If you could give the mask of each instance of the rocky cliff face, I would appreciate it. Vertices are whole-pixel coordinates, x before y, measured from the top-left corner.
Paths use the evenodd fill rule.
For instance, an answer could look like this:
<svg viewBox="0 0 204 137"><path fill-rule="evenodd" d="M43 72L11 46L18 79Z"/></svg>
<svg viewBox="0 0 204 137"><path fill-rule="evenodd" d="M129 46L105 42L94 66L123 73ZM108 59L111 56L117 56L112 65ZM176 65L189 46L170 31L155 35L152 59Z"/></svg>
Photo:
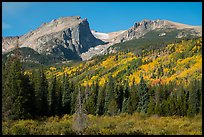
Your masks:
<svg viewBox="0 0 204 137"><path fill-rule="evenodd" d="M70 17L60 18L56 20L52 20L51 22L42 24L39 28L24 35L19 37L12 37L8 38L8 37L3 38L2 48L3 47L4 48L4 52L5 52L14 47L18 41L20 47L29 47L41 54L58 54L62 55L67 53L64 52L70 51L79 55L80 54L86 51L91 47L95 47L97 45L102 45L106 43L94 37L91 32L89 26L87 19L81 19L81 17L77 16L72 16L74 17Z"/></svg>
<svg viewBox="0 0 204 137"><path fill-rule="evenodd" d="M12 49L17 45L19 37L15 36L17 37L8 37L2 38L2 50L3 54L5 52L7 52L11 49Z"/></svg>

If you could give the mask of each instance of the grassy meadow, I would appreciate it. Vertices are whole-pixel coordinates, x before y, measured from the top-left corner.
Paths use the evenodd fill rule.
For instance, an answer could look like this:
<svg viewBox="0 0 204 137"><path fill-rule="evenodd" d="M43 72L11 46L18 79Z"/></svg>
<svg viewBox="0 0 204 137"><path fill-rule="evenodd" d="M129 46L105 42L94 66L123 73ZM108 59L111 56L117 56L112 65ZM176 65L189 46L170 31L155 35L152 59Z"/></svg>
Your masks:
<svg viewBox="0 0 204 137"><path fill-rule="evenodd" d="M160 117L156 115L150 116L143 114L135 113L131 115L125 113L115 116L100 116L88 115L88 123L87 128L83 130L82 134L87 135L202 135L202 116L198 115L194 117L182 117L178 116ZM56 117L42 118L38 120L21 120L6 122L2 122L2 131L3 135L62 135L69 135L80 134L74 130L72 124L74 123L73 119L73 115L65 115L61 118L57 116Z"/></svg>

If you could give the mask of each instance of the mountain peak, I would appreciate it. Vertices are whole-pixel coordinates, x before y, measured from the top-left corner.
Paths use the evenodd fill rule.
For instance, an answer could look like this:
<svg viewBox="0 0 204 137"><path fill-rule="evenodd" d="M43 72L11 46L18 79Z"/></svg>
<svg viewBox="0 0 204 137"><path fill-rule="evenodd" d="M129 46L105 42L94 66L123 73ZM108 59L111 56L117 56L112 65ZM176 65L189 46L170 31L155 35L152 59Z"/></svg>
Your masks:
<svg viewBox="0 0 204 137"><path fill-rule="evenodd" d="M87 18L81 19L81 17L79 16L72 16L70 17L61 17L57 19L53 19L53 20L47 23L44 23L39 27L35 30L31 31L30 32L19 37L18 42L19 40L19 46L24 47L29 47L33 49L39 53L50 53L55 49L57 50L54 52L61 52L62 48L67 50L69 49L78 54L85 51L91 47L92 47L99 44L104 44L104 42L100 40L95 38L92 34L89 27L89 22L88 24ZM12 40L9 41L5 39L5 42L9 44L6 45L15 45L16 44L12 42ZM6 48L4 48L4 51L6 51ZM11 46L9 47L12 48Z"/></svg>

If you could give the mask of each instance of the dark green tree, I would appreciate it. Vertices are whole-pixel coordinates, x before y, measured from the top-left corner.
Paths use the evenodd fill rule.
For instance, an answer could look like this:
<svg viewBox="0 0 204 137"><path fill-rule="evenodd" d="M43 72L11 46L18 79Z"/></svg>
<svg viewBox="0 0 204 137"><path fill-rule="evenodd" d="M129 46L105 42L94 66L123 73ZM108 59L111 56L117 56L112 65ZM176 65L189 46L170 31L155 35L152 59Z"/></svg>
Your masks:
<svg viewBox="0 0 204 137"><path fill-rule="evenodd" d="M94 96L94 94L93 89L92 91L90 86L89 88L87 85L87 89L86 87L87 91L87 94L85 102L86 100L85 104L86 102L86 109L88 114L94 114L95 112ZM92 86L93 88L93 85Z"/></svg>
<svg viewBox="0 0 204 137"><path fill-rule="evenodd" d="M66 114L70 114L71 112L71 96L70 83L68 79L68 77L65 73L63 76L62 94L62 106L63 112L61 113Z"/></svg>
<svg viewBox="0 0 204 137"><path fill-rule="evenodd" d="M3 119L21 119L32 118L33 114L34 106L33 102L34 102L33 88L28 76L24 74L23 68L22 67L22 63L19 57L15 54L9 58L6 63L3 71L3 82L2 105L2 109Z"/></svg>
<svg viewBox="0 0 204 137"><path fill-rule="evenodd" d="M124 80L124 90L123 88L124 96L123 100L122 111L123 113L128 112L128 106L130 103L130 98L129 100L130 95L130 91L127 79L125 82Z"/></svg>
<svg viewBox="0 0 204 137"><path fill-rule="evenodd" d="M116 86L117 90L116 89L117 97L117 101L119 112L119 113L122 112L122 108L124 95L123 88L121 84L117 84Z"/></svg>
<svg viewBox="0 0 204 137"><path fill-rule="evenodd" d="M149 115L154 114L154 109L155 105L154 98L153 96L150 96L150 100L148 105L147 114Z"/></svg>
<svg viewBox="0 0 204 137"><path fill-rule="evenodd" d="M141 77L141 78L138 89L139 97L139 101L137 111L140 112L146 113L147 111L149 100L148 92L148 88L142 76Z"/></svg>
<svg viewBox="0 0 204 137"><path fill-rule="evenodd" d="M97 103L96 108L97 106L96 110L96 114L101 115L105 114L104 113L105 99L105 86L103 86L99 88L99 91L97 99Z"/></svg>
<svg viewBox="0 0 204 137"><path fill-rule="evenodd" d="M132 110L134 113L137 109L139 100L139 97L137 91L138 93L137 89L138 91L137 86L134 82L130 89L130 98L132 107L131 105L132 109Z"/></svg>
<svg viewBox="0 0 204 137"><path fill-rule="evenodd" d="M56 76L53 76L51 80L51 81L49 89L49 102L50 110L49 108L50 115L56 115L57 113L57 100L58 102L57 93L57 83Z"/></svg>
<svg viewBox="0 0 204 137"><path fill-rule="evenodd" d="M176 115L177 111L177 107L176 109L177 105L176 107L177 101L176 96L174 92L174 91L170 94L168 102L169 106L169 113L172 117L172 115Z"/></svg>
<svg viewBox="0 0 204 137"><path fill-rule="evenodd" d="M105 101L105 107L104 105L105 110L105 114L114 115L116 114L118 110L117 105L116 99L117 97L115 89L114 78L113 80L112 74L109 74L107 84L106 82L106 87L105 94L106 92Z"/></svg>
<svg viewBox="0 0 204 137"><path fill-rule="evenodd" d="M79 87L81 90L82 88L72 81L71 81L70 85L71 95L71 114L74 114L75 113L75 109L76 103L75 105L77 97L79 91Z"/></svg>
<svg viewBox="0 0 204 137"><path fill-rule="evenodd" d="M48 101L48 83L46 77L44 73L44 71L42 68L37 71L33 71L32 76L32 81L34 85L35 95L35 103L36 109L35 111L37 116L44 116L48 115L49 108Z"/></svg>
<svg viewBox="0 0 204 137"><path fill-rule="evenodd" d="M187 115L189 116L193 116L199 113L200 101L200 97L199 84L198 86L199 82L197 80L193 80L191 83L190 87L189 88L189 94L188 107L189 105Z"/></svg>

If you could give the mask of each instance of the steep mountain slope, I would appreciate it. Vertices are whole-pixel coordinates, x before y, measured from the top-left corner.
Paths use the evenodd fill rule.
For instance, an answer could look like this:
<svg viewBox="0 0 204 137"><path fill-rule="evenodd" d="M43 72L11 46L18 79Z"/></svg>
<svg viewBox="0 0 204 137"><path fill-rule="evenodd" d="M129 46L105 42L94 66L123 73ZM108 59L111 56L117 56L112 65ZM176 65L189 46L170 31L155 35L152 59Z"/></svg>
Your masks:
<svg viewBox="0 0 204 137"><path fill-rule="evenodd" d="M137 39L134 39L120 43L115 44L112 46L111 47L121 51L131 51L138 54L141 54L141 51L144 50L152 50L157 49L161 47L174 42L178 42L185 39L190 39L195 38L198 36L193 36L189 31L184 29L185 30L179 31L181 30L170 28L166 28L168 29L156 29L151 31L147 33L143 36ZM181 33L185 34L185 37L178 38L177 35L179 34Z"/></svg>
<svg viewBox="0 0 204 137"><path fill-rule="evenodd" d="M33 49L39 53L42 54L47 54L45 55L51 54L62 57L66 59L70 59L66 55L71 52L72 52L72 54L78 55L86 51L91 47L93 47L97 45L101 45L106 43L94 37L91 32L89 26L87 19L82 19L78 16L72 16L74 17L70 17L60 18L56 20L52 20L51 22L42 24L39 28L24 35L19 37L7 37L3 38L2 42L2 47L4 52L8 51L15 47L18 43L20 47L28 47Z"/></svg>
<svg viewBox="0 0 204 137"><path fill-rule="evenodd" d="M140 22L136 22L130 29L123 31L114 32L106 34L102 33L103 35L103 36L106 35L106 39L104 39L104 37L99 37L102 36L98 34L102 34L99 32L92 31L93 35L96 35L96 37L100 38L109 42L108 44L104 45L99 45L95 47L90 49L86 52L82 54L81 55L82 60L87 60L92 58L93 56L98 55L102 55L108 53L107 49L111 46L118 43L122 44L127 41L133 40L135 40L130 43L134 42L135 45L139 44L139 43L146 47L150 44L152 40L156 42L156 39L160 40L156 43L158 44L162 41L168 44L166 41L168 39L169 43L170 42L177 40L177 41L182 38L189 38L202 36L202 27L200 26L192 26L184 24L174 22L166 20L144 20ZM145 45L146 44L149 40L149 44ZM130 48L135 49L133 45L132 47ZM142 41L145 43L141 43ZM154 44L151 45L154 46ZM126 49L128 49L127 46ZM151 34L154 33L156 34ZM123 44L126 45L128 44Z"/></svg>
<svg viewBox="0 0 204 137"><path fill-rule="evenodd" d="M139 83L140 79L140 75L142 75L149 85L154 85L158 83L164 84L170 82L183 83L186 87L192 79L202 79L202 38L195 38L197 39L185 40L180 41L182 42L169 44L156 50L145 51L145 50L142 51L143 55L136 55L131 52L126 53L124 52L120 52L113 54L96 57L89 61L80 63L69 67L65 66L60 68L51 67L47 72L48 78L53 74L60 78L61 78L65 72L71 79L75 80L84 86L92 84L97 78L99 81L99 85L103 85L107 82L109 74L118 81L128 80L130 85L134 82Z"/></svg>

